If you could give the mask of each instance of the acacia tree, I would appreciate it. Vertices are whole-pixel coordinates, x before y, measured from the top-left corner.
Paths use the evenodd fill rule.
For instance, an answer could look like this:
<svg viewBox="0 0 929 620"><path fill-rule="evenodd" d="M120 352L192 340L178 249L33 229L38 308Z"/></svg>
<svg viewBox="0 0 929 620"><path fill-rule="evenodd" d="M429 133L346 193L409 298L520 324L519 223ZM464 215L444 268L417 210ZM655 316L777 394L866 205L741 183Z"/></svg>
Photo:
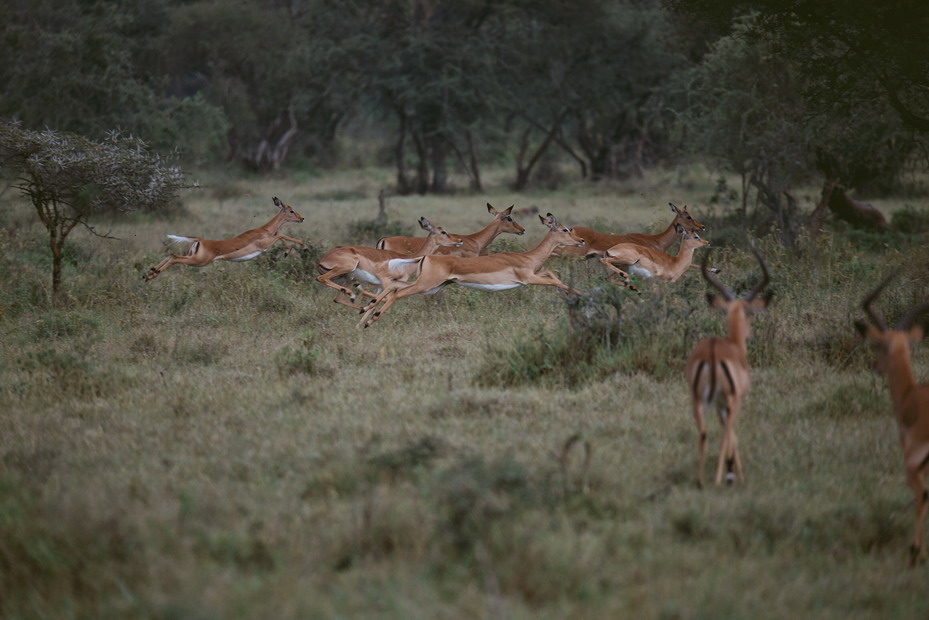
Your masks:
<svg viewBox="0 0 929 620"><path fill-rule="evenodd" d="M98 233L90 222L94 214L103 211L155 210L174 198L179 190L187 186L180 168L168 165L162 157L149 151L143 142L113 132L104 141L96 142L74 134L49 130L37 131L25 129L18 121L0 120L0 168L16 175L15 187L28 197L47 231L52 258L52 295L56 300L60 298L63 248L70 233L79 225L98 236L109 238L106 234Z"/></svg>

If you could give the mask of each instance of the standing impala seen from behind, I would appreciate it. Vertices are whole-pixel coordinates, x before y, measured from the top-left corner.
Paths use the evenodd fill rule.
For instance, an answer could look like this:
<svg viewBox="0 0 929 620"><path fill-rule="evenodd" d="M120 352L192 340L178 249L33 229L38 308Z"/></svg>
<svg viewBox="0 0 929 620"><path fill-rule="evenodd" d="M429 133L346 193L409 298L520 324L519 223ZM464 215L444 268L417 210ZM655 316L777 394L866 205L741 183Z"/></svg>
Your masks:
<svg viewBox="0 0 929 620"><path fill-rule="evenodd" d="M266 224L258 228L247 231L231 239L219 240L173 235L167 236L175 241L188 241L192 243L186 255L172 254L150 269L143 279L150 281L175 263L201 267L209 264L215 260L223 260L244 261L254 259L277 241L282 241L287 249L285 255L291 250L290 242L306 247L304 241L279 233L281 226L288 222L302 223L305 219L291 207L280 201L277 197L273 197L274 204L279 208L279 212Z"/></svg>
<svg viewBox="0 0 929 620"><path fill-rule="evenodd" d="M875 348L877 353L875 369L886 376L903 452L907 482L915 496L916 519L914 537L910 552L910 565L914 566L921 557L924 534L924 523L929 503L929 493L926 486L926 476L929 471L929 385L916 383L911 365L910 347L920 341L923 336L922 326L912 324L919 315L929 310L929 304L924 303L911 310L892 330L870 306L895 274L885 279L875 290L864 299L862 306L873 324L857 322L856 326L867 342Z"/></svg>
<svg viewBox="0 0 929 620"><path fill-rule="evenodd" d="M421 293L433 293L452 283L487 291L505 290L529 284L556 286L567 291L572 290L563 283L549 270L539 271L555 246L562 245L582 245L583 241L568 228L559 224L550 212L546 217L538 216L550 230L534 250L519 253L505 252L471 258L433 255L417 258L394 259L389 262L394 265L407 264L418 264L417 280L409 286L384 292L369 304L358 326L368 327L389 309L397 299Z"/></svg>
<svg viewBox="0 0 929 620"><path fill-rule="evenodd" d="M705 409L715 405L724 428L715 479L717 486L722 482L724 462L726 466L726 482L731 484L734 480L733 467L740 482L745 482L734 428L743 400L750 390L751 374L747 358L747 341L750 337L749 315L768 306L771 293L758 297L770 280L764 261L753 246L752 251L761 267L763 278L744 298L737 298L734 293L711 276L706 266L709 254L705 255L701 267L704 278L723 295L719 297L708 293L707 298L711 306L725 312L727 318L728 338L708 338L698 342L686 363L685 373L692 401L693 414L699 431L698 485L703 488L706 439L704 416Z"/></svg>

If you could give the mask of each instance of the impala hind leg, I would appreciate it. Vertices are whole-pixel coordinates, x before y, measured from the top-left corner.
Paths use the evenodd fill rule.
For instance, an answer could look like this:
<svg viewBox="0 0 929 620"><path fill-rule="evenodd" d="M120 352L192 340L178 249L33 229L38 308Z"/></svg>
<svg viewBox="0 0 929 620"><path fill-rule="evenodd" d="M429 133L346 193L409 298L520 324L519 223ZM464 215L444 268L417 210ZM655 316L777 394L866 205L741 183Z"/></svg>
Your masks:
<svg viewBox="0 0 929 620"><path fill-rule="evenodd" d="M698 488L704 488L704 478L705 456L707 437L705 427L704 407L701 399L698 396L693 399L693 414L698 430L698 459L697 482Z"/></svg>
<svg viewBox="0 0 929 620"><path fill-rule="evenodd" d="M723 421L724 428L719 451L715 480L717 486L721 484L723 480L723 469L725 464L727 470L726 479L727 483L731 483L733 461L730 455L731 447L731 421L728 408L720 409L720 416Z"/></svg>
<svg viewBox="0 0 929 620"><path fill-rule="evenodd" d="M918 470L908 472L907 478L909 486L913 489L915 496L916 520L915 524L914 539L910 551L910 566L916 566L921 559L924 534L924 523L929 505L929 492L926 487L924 473L925 472Z"/></svg>

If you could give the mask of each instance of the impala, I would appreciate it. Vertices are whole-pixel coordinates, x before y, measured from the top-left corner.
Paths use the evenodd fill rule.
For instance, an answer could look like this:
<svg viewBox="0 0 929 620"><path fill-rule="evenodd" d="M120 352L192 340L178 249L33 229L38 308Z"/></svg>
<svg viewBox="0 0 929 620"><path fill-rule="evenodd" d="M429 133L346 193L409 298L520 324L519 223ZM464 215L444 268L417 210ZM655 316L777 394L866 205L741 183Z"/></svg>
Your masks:
<svg viewBox="0 0 929 620"><path fill-rule="evenodd" d="M435 253L463 257L477 257L500 233L524 234L525 229L513 220L511 216L513 205L502 211L497 210L488 202L487 209L494 217L490 224L478 232L467 235L457 235L462 241L461 246L456 248L448 247ZM421 242L421 238L404 236L381 238L376 244L375 248L393 251L412 256L421 255L416 249Z"/></svg>
<svg viewBox="0 0 929 620"><path fill-rule="evenodd" d="M705 226L690 215L685 204L682 209L669 202L671 209L675 215L672 221L665 230L657 234L633 233L620 235L600 233L589 228L578 226L573 228L576 234L584 239L585 245L583 249L571 246L556 248L554 254L564 256L580 256L600 255L606 250L620 243L632 243L666 252L673 246L679 235L677 227L683 227L687 232L698 233L705 230Z"/></svg>
<svg viewBox="0 0 929 620"><path fill-rule="evenodd" d="M734 427L743 400L750 390L751 377L747 356L747 341L750 337L749 315L768 306L771 296L770 292L763 296L757 296L769 282L769 275L763 260L753 245L752 250L761 267L763 278L744 298L739 298L712 276L706 266L709 252L704 258L700 269L706 281L722 293L722 298L708 293L707 298L711 306L723 311L727 316L728 338L705 338L697 343L685 366L685 373L692 401L693 414L699 431L698 487L703 487L706 440L704 410L715 405L724 428L720 449L715 481L717 485L722 483L724 462L726 466L726 483L731 484L734 480L733 467L740 482L745 482Z"/></svg>
<svg viewBox="0 0 929 620"><path fill-rule="evenodd" d="M708 242L695 233L687 232L682 226L677 226L677 231L682 239L678 254L673 256L659 250L632 243L620 243L606 250L600 261L605 267L613 272L609 278L614 279L618 274L623 280L617 283L637 291L639 289L629 283L629 274L616 265L622 265L631 273L647 278L659 278L666 281L673 282L680 278L687 269L691 266L694 252L697 248L710 246Z"/></svg>
<svg viewBox="0 0 929 620"><path fill-rule="evenodd" d="M875 369L886 376L903 452L907 481L915 496L916 517L914 538L910 551L910 565L914 566L919 560L922 552L923 530L929 499L925 478L929 467L929 384L917 384L914 379L909 348L923 338L923 328L912 323L920 314L929 310L929 304L922 304L914 309L899 322L895 328L890 329L881 317L870 308L871 304L895 274L887 278L870 294L864 299L862 306L873 324L857 322L856 326L867 342L874 346L877 352Z"/></svg>
<svg viewBox="0 0 929 620"><path fill-rule="evenodd" d="M389 309L398 299L421 293L433 293L450 283L488 291L499 291L530 284L555 286L567 291L572 291L549 270L539 271L555 246L563 245L583 245L584 241L567 228L559 224L551 213L539 218L550 230L533 250L519 253L505 252L471 258L433 255L412 259L396 259L389 262L396 264L416 264L418 273L416 281L412 285L383 292L367 306L359 326L368 327Z"/></svg>
<svg viewBox="0 0 929 620"><path fill-rule="evenodd" d="M280 201L277 197L273 197L274 204L279 208L279 212L266 224L258 228L247 231L231 239L219 240L173 235L167 235L170 239L181 242L188 241L192 243L186 255L172 254L150 269L144 277L144 281L150 281L175 263L201 267L209 264L215 260L223 260L244 261L254 259L277 241L282 241L287 249L285 255L292 249L290 242L306 247L305 243L298 239L279 233L281 226L288 222L302 223L305 219L291 207Z"/></svg>
<svg viewBox="0 0 929 620"><path fill-rule="evenodd" d="M400 286L415 270L414 265L400 265L390 269L388 260L407 256L399 253L367 247L353 246L337 246L324 255L317 266L319 273L317 281L338 291L334 301L358 309L362 307L356 303L357 296L347 287L333 281L342 275L364 283L376 285L381 291L396 286ZM424 255L431 254L440 247L455 247L461 245L460 236L448 234L443 228L434 226L425 218L420 218L419 225L429 233L418 246L417 252ZM362 294L375 298L375 295L362 289Z"/></svg>

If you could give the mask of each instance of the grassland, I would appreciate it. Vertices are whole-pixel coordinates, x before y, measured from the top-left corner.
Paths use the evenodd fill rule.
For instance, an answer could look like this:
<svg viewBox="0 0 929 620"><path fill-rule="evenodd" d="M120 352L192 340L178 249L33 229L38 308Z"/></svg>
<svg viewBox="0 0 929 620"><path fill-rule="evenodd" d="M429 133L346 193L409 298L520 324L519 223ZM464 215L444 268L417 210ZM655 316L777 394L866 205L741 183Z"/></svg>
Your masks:
<svg viewBox="0 0 929 620"><path fill-rule="evenodd" d="M744 487L696 489L696 434L682 377L683 359L697 338L724 329L703 299L706 288L696 272L640 296L610 289L597 264L555 260L554 268L584 290L600 290L580 308L546 286L493 294L450 288L437 296L405 299L371 329L357 330L356 317L313 280L317 253L351 238L375 214L377 190L390 183L389 172L373 170L308 178L208 180L172 216L133 215L97 223L119 241L76 234L65 275L66 301L55 308L48 301L49 269L45 233L11 192L3 197L0 284L0 616L15 618L592 617L716 618L721 617L926 618L928 567L905 568L914 512L884 381L869 371L869 355L852 328L862 295L891 269L903 275L881 300L880 309L893 321L929 291L929 251L926 233L857 236L832 227L786 251L768 235L757 241L771 268L775 297L767 314L756 318L750 353L755 380L737 429L748 483ZM687 205L706 221L723 281L743 291L758 273L742 237L709 202L715 178L686 170L655 174L635 184L568 187L554 192L515 195L491 178L487 194L391 198L387 215L411 229L420 215L454 232L472 232L487 223L484 203L553 212L561 221L621 231L660 230L670 219L667 201ZM140 276L163 255L165 233L225 238L272 217L271 196L279 196L308 218L284 231L309 241L312 250L285 258L277 251L249 263L217 263L201 269L175 266L147 285ZM501 239L495 248L531 247L545 232L534 216L521 218L526 237ZM929 355L925 344L913 351L916 374L925 382ZM925 199L880 200L888 216ZM710 463L714 462L720 428L710 419ZM583 442L592 449L585 468Z"/></svg>

